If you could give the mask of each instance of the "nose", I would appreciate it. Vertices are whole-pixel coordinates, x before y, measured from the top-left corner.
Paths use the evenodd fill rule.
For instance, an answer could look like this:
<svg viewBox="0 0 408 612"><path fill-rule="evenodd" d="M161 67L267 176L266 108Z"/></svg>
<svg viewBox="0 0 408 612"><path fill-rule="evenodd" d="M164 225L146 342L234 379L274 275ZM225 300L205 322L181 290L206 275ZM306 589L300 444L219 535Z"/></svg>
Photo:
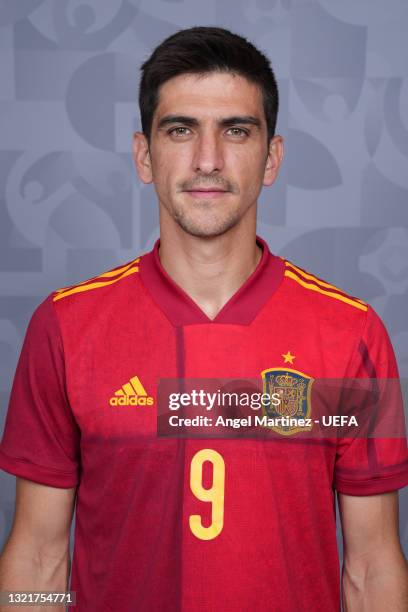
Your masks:
<svg viewBox="0 0 408 612"><path fill-rule="evenodd" d="M209 131L205 133L201 133L198 139L197 138L194 154L193 164L195 172L201 172L204 174L211 174L218 171L221 171L223 167L223 157L221 145L217 136L214 132Z"/></svg>

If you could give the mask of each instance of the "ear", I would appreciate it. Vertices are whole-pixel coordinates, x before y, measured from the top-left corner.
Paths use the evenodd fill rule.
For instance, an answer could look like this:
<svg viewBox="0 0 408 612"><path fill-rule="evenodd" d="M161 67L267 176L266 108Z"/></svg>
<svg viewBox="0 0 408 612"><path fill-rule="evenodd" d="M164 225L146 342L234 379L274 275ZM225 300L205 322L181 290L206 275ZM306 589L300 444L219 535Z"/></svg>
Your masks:
<svg viewBox="0 0 408 612"><path fill-rule="evenodd" d="M283 159L284 153L283 139L282 136L276 135L271 140L269 146L268 154L266 162L263 183L264 186L271 186L276 179Z"/></svg>
<svg viewBox="0 0 408 612"><path fill-rule="evenodd" d="M146 184L151 183L153 179L149 147L146 136L141 132L135 132L133 138L133 156L138 175L141 181Z"/></svg>

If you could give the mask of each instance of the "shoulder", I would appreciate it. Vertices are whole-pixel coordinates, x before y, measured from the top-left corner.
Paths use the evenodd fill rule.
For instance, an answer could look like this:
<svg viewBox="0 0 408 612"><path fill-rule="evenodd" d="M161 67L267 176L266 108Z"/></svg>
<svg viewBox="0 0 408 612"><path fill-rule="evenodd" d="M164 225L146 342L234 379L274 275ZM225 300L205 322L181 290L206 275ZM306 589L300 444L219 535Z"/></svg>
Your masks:
<svg viewBox="0 0 408 612"><path fill-rule="evenodd" d="M98 275L75 284L63 287L53 291L49 298L54 304L63 302L65 303L80 300L82 298L103 299L108 291L110 293L114 292L122 286L126 279L138 273L141 256L138 256L130 261L103 272Z"/></svg>
<svg viewBox="0 0 408 612"><path fill-rule="evenodd" d="M347 292L335 285L321 278L286 259L282 258L284 266L283 273L286 285L291 291L296 293L299 299L306 302L311 302L318 305L322 308L334 309L345 314L350 313L367 313L370 307L365 301Z"/></svg>
<svg viewBox="0 0 408 612"><path fill-rule="evenodd" d="M56 289L47 295L34 310L29 320L26 332L26 343L35 343L39 345L45 342L60 343L61 327L61 322L67 318L70 323L80 324L79 315L85 316L86 320L96 319L98 315L109 310L109 302L112 307L120 305L120 291L117 291L127 278L133 277L139 270L141 255L128 262L102 272L98 275L75 284ZM130 292L126 286L125 293L135 295L134 291ZM132 289L138 286L135 282Z"/></svg>

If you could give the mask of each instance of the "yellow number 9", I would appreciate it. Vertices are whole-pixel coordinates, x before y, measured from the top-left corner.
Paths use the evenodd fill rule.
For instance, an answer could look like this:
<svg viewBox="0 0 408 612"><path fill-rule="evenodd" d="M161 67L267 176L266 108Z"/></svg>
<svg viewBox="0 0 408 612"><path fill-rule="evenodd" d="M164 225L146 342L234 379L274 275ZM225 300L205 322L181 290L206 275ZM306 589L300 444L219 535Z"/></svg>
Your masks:
<svg viewBox="0 0 408 612"><path fill-rule="evenodd" d="M191 462L190 479L190 486L193 493L199 500L207 502L212 502L211 517L211 525L208 527L204 527L200 515L190 515L189 520L190 529L197 538L204 540L209 540L213 539L219 535L223 529L224 517L224 498L225 476L225 464L222 456L214 450L210 449L202 449L194 455ZM211 462L213 467L213 478L212 487L207 489L202 486L203 464L206 461Z"/></svg>

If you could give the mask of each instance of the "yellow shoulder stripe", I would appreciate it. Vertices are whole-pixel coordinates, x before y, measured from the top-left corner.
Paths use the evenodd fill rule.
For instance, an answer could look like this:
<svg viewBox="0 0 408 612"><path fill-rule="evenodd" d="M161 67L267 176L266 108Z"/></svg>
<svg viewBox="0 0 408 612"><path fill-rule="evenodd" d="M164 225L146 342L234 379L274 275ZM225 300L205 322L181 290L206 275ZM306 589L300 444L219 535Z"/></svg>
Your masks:
<svg viewBox="0 0 408 612"><path fill-rule="evenodd" d="M307 282L302 280L288 269L285 272L285 276L290 278L294 280L302 286L306 288L334 298L344 302L364 311L368 311L368 306L365 304L355 300L347 297L341 294L337 293L321 288L316 285Z"/></svg>
<svg viewBox="0 0 408 612"><path fill-rule="evenodd" d="M314 275L306 272L287 260L284 261L287 267L289 266L295 270L306 279L314 280L316 282L320 285L328 288L338 290L338 287L335 286L320 279ZM366 304L362 299L352 297L352 299L363 304Z"/></svg>
<svg viewBox="0 0 408 612"><path fill-rule="evenodd" d="M92 277L74 285L70 285L56 290L55 293L59 293L64 292L72 288L89 283L98 279L102 279L102 278L115 276L126 270L132 266L140 261L140 257L139 257L122 266L112 270L107 271L96 276Z"/></svg>
<svg viewBox="0 0 408 612"><path fill-rule="evenodd" d="M118 276L112 280L104 281L102 279L113 274L109 273L105 273L95 278L96 282L92 282L86 281L75 286L70 289L62 290L54 296L53 301L56 301L69 295L94 289L112 284L116 282L125 277L135 273L139 271L139 267L133 261L132 264L133 268L129 265L125 266L125 270ZM119 273L116 269L115 274ZM99 277L101 280L97 280Z"/></svg>

